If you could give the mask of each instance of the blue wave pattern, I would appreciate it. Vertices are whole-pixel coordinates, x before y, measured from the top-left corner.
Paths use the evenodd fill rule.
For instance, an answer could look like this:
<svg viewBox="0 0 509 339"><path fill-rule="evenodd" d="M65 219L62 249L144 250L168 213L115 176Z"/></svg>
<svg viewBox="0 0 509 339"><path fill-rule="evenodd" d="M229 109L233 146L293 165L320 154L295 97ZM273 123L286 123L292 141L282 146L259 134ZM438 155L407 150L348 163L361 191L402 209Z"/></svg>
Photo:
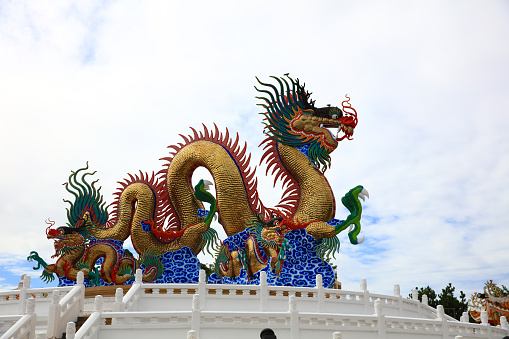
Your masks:
<svg viewBox="0 0 509 339"><path fill-rule="evenodd" d="M196 255L195 256L187 246L178 250L171 252L167 252L160 257L164 267L162 276L151 282L154 283L197 283L199 279L200 263ZM124 257L123 241L121 241L110 239L100 239L92 238L90 244L92 245L102 243L107 244L115 248L120 257ZM72 286L76 284L76 280L72 280L65 277L60 277L58 286ZM113 283L109 283L100 278L99 279L99 286L109 286L116 285ZM85 277L84 281L85 287L92 287L97 285L91 285L89 279ZM96 261L95 266L103 264L104 259L100 258ZM134 280L129 280L123 284L128 285L133 284ZM143 264L141 267L144 270Z"/></svg>
<svg viewBox="0 0 509 339"><path fill-rule="evenodd" d="M314 249L319 242L312 237L304 229L300 229L289 232L285 237L289 242L290 248L288 251L279 276L275 274L271 267L270 263L260 271L256 273L252 276L248 277L246 272L242 268L240 276L233 278L224 277L220 278L214 272L209 278L208 283L237 284L259 284L259 277L261 271L265 271L267 275L267 284L275 286L285 286L314 287L316 284L316 275L321 274L323 278L323 283L324 287L329 288L333 287L335 279L335 273L331 266L327 263L318 258ZM248 231L244 231L228 238L223 242L228 245L228 248L232 251L245 248L245 243L247 236L241 234Z"/></svg>
<svg viewBox="0 0 509 339"><path fill-rule="evenodd" d="M203 218L207 216L209 212L209 210L205 210L205 209L198 208L197 215L197 216L202 217L203 217Z"/></svg>
<svg viewBox="0 0 509 339"><path fill-rule="evenodd" d="M344 220L335 219L332 219L326 223L331 226L335 226L344 221Z"/></svg>
<svg viewBox="0 0 509 339"><path fill-rule="evenodd" d="M321 242L308 234L304 229L293 230L284 237L288 240L291 247L284 262L278 281L277 285L284 286L313 287L316 285L316 275L321 273L323 280L323 286L327 288L333 287L335 279L335 273L331 266L327 263L318 258L314 248Z"/></svg>
<svg viewBox="0 0 509 339"><path fill-rule="evenodd" d="M316 283L316 275L321 274L323 278L323 286L329 288L333 286L335 279L334 271L330 265L317 257L314 248L321 242L316 240L303 229L290 231L285 237L289 242L290 247L287 252L279 277L271 268L270 262L260 271L251 276L243 269L237 278L219 277L214 273L208 278L208 283L239 284L250 285L259 284L261 271L266 271L268 285L281 286L315 287ZM187 246L172 252L167 252L160 257L164 268L163 275L151 283L197 283L199 279L200 263L196 255L195 256ZM224 239L224 244L232 251L244 250L250 232L246 230ZM124 256L123 242L118 240L93 238L91 244L105 243L115 248L120 257ZM76 281L60 276L58 286L70 286L75 285ZM115 283L108 283L99 278L99 286L111 286ZM341 220L333 219L328 223L333 226ZM85 278L85 287L91 287L89 280ZM104 258L100 258L95 265L101 265ZM124 284L133 284L132 279Z"/></svg>
<svg viewBox="0 0 509 339"><path fill-rule="evenodd" d="M242 231L229 237L224 240L223 243L227 246L230 251L237 251L240 249L244 250L245 248L246 242L249 236L250 236L250 232L246 230Z"/></svg>
<svg viewBox="0 0 509 339"><path fill-rule="evenodd" d="M299 146L296 148L307 157L309 158L308 154L309 144L305 144L307 145Z"/></svg>
<svg viewBox="0 0 509 339"><path fill-rule="evenodd" d="M162 261L164 268L162 276L155 280L151 281L151 283L198 283L199 279L200 263L196 255L192 253L191 249L188 247L184 247L180 249L172 252L165 252L160 258Z"/></svg>
<svg viewBox="0 0 509 339"><path fill-rule="evenodd" d="M145 232L151 232L151 226L147 223L144 222L144 220L141 221L142 230Z"/></svg>

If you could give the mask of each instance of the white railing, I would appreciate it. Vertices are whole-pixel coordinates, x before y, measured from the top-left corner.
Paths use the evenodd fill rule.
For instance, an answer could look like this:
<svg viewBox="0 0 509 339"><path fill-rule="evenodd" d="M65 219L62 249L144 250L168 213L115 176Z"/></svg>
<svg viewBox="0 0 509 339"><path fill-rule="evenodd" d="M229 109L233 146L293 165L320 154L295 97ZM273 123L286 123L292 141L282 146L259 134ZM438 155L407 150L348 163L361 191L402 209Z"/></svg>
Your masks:
<svg viewBox="0 0 509 339"><path fill-rule="evenodd" d="M236 338L240 336L244 338L257 338L262 328L272 328L281 339L314 338L312 339L330 338L338 332L347 333L350 338L377 339L399 338L416 339L453 338L460 336L465 339L501 338L509 333L507 328L493 327L488 324L474 324L448 321L443 315L443 308L439 308L437 319L429 319L386 316L381 312L381 301L375 302L374 314L364 315L302 312L298 311L299 298L292 296L287 297L287 310L283 312L202 311L200 307L200 298L196 293L186 311L130 312L102 312L102 297L97 295L95 311L77 333L68 333L67 338L105 339L149 337L187 338L189 331L194 331L195 338Z"/></svg>
<svg viewBox="0 0 509 339"><path fill-rule="evenodd" d="M19 321L22 317L22 315L12 315L8 316L0 316L0 336L1 336L5 333Z"/></svg>
<svg viewBox="0 0 509 339"><path fill-rule="evenodd" d="M0 315L22 315L25 308L26 302L31 297L35 299L35 312L40 318L41 314L43 317L47 316L49 306L51 302L51 295L54 290L58 290L61 297L68 293L73 287L64 287L34 288L30 288L30 276L24 276L22 287L18 290L0 292Z"/></svg>
<svg viewBox="0 0 509 339"><path fill-rule="evenodd" d="M390 296L370 293L366 288L366 283L361 284L361 291L352 291L323 288L320 275L316 276L318 280L316 287L308 287L268 286L266 279L266 275L262 272L259 285L240 285L206 284L204 271L200 272L199 284L143 284L141 278L141 270L136 277L135 282L124 297L122 289L117 289L113 311L163 311L184 310L196 293L200 296L202 310L229 311L233 310L246 311L286 311L288 297L292 295L299 299L299 311L326 313L371 314L373 309L375 300L381 299L383 311L387 316L423 317L432 319L437 317L436 309L418 301L404 298L399 293L399 288L394 292L398 295ZM445 315L448 320L455 321L452 317Z"/></svg>
<svg viewBox="0 0 509 339"><path fill-rule="evenodd" d="M509 334L506 320L501 322L506 326L493 328L488 324L472 324L460 322L445 315L442 305L435 309L415 300L404 299L400 296L388 296L371 294L366 290L359 292L321 288L321 277L317 277L318 288L305 288L266 286L266 277L262 276L260 285L227 285L205 284L202 272L199 284L142 284L140 275L126 295L122 297L122 289L116 289L114 312L103 312L103 297L96 296L94 312L77 333L69 332L67 338L107 339L147 337L162 337L183 338L192 334L193 338L242 337L257 337L261 329L271 327L281 339L315 338L329 338L341 331L353 338L384 339L398 337L411 338L454 338L459 335L466 339L500 338ZM389 315L385 312L413 313L415 317ZM338 312L337 308L346 307L348 312ZM213 301L217 299L221 301L220 305ZM352 307L361 311L352 311Z"/></svg>
<svg viewBox="0 0 509 339"><path fill-rule="evenodd" d="M26 308L24 311L25 314L19 317L17 321L0 337L0 339L35 339L35 333L36 321L37 317L35 313L35 299L30 297L25 304ZM3 319L9 321L9 320L10 319Z"/></svg>
<svg viewBox="0 0 509 339"><path fill-rule="evenodd" d="M84 292L85 294L84 277L83 272L78 272L76 285L73 286L69 293L67 293L61 300L59 291L55 290L52 295L51 302L49 309L48 315L47 338L59 338L66 330L67 323L76 321L82 310L84 305Z"/></svg>
<svg viewBox="0 0 509 339"><path fill-rule="evenodd" d="M94 311L87 320L81 327L77 333L75 331L75 326L67 326L66 338L97 338L97 332L98 334L103 304L103 297L99 295L95 297L94 304Z"/></svg>
<svg viewBox="0 0 509 339"><path fill-rule="evenodd" d="M142 272L138 269L135 274L135 281L129 290L122 299L123 290L119 289L116 290L115 298L114 311L126 311L137 310L138 306L139 299L141 294L142 278Z"/></svg>
<svg viewBox="0 0 509 339"><path fill-rule="evenodd" d="M210 338L221 337L225 330L231 331L232 336L257 337L261 328L270 327L277 331L278 338L330 338L337 331L356 333L353 337L382 339L396 337L410 338L425 335L430 338L449 338L459 334L466 338L501 338L508 334L507 321L502 321L502 327L494 328L485 324L471 324L458 321L445 315L441 306L435 309L427 305L427 297L420 303L414 290L413 299L403 298L395 286L395 296L369 293L365 281L361 281L361 291L352 291L323 288L321 276L317 276L316 287L295 287L269 286L263 271L258 285L238 285L206 284L204 271L200 271L199 284L143 284L141 270L137 270L134 283L124 296L122 287L116 290L112 312L103 311L103 297L97 295L94 305L94 312L76 334L74 322L84 310L84 296L83 273L78 274L77 285L66 289L56 288L48 298L49 289L29 289L29 280L24 292L12 291L9 295L27 296L29 292L48 305L46 338L56 338L68 331L67 338L133 338L149 330L151 337L186 337L191 331L199 338ZM31 338L26 329L38 319L34 316L0 317L0 328L9 328L9 335Z"/></svg>
<svg viewBox="0 0 509 339"><path fill-rule="evenodd" d="M21 309L22 304L20 300L20 296L21 290L12 290L14 291L0 292L0 315L8 315L21 314Z"/></svg>
<svg viewBox="0 0 509 339"><path fill-rule="evenodd" d="M31 339L35 338L35 322L31 321L34 316L36 316L27 314L22 316L20 320L15 323L9 330L0 337L0 339L8 339L12 338L25 339ZM31 336L32 322L33 324L33 333Z"/></svg>

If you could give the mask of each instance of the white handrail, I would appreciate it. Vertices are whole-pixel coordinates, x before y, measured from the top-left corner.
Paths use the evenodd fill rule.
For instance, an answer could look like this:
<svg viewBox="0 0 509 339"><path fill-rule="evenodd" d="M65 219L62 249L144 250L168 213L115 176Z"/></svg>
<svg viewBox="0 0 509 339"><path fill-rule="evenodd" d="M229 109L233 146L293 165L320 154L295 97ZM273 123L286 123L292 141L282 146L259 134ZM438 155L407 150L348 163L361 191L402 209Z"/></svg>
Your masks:
<svg viewBox="0 0 509 339"><path fill-rule="evenodd" d="M0 329L2 329L2 331L10 328L14 326L22 317L22 315L3 315L5 316L0 316Z"/></svg>
<svg viewBox="0 0 509 339"><path fill-rule="evenodd" d="M79 271L77 275L77 282L67 294L59 301L58 290L53 291L52 302L49 309L48 320L48 325L47 329L48 337L57 337L64 333L68 322L71 321L76 321L79 314L83 311L85 286L83 285L84 277L83 272Z"/></svg>
<svg viewBox="0 0 509 339"><path fill-rule="evenodd" d="M139 297L140 296L142 284L133 284L124 297L123 297L122 301L123 309L127 311L131 310L132 309L134 304Z"/></svg>
<svg viewBox="0 0 509 339"><path fill-rule="evenodd" d="M101 319L101 312L93 312L90 316L80 328L76 333L75 338L75 339L90 338L94 337L94 336L97 332L99 328L99 323Z"/></svg>
<svg viewBox="0 0 509 339"><path fill-rule="evenodd" d="M128 303L134 296L135 295L138 293L142 286L141 284L133 284L125 295L122 300L124 304Z"/></svg>
<svg viewBox="0 0 509 339"><path fill-rule="evenodd" d="M27 289L27 293L45 293L45 292L49 293L55 290L57 290L61 292L68 292L73 289L74 286L62 286L60 287L49 287L37 288L33 288Z"/></svg>
<svg viewBox="0 0 509 339"><path fill-rule="evenodd" d="M33 318L35 318L35 314L25 314L5 333L0 337L0 339L23 338L29 338L31 323Z"/></svg>
<svg viewBox="0 0 509 339"><path fill-rule="evenodd" d="M74 298L78 297L81 293L81 286L75 285L72 290L63 297L59 302L60 305L62 309L62 313L66 312L70 306L74 303L76 299Z"/></svg>

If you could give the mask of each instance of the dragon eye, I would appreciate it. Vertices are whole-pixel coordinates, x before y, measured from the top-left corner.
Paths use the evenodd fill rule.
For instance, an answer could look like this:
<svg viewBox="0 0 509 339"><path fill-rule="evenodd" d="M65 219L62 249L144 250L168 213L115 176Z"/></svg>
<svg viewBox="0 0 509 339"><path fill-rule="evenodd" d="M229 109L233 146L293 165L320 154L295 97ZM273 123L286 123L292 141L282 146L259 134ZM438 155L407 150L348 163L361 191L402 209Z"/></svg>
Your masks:
<svg viewBox="0 0 509 339"><path fill-rule="evenodd" d="M337 120L338 119L338 115L336 114L332 114L332 119Z"/></svg>
<svg viewBox="0 0 509 339"><path fill-rule="evenodd" d="M278 220L277 222L276 220L274 223L275 226L278 226L279 224Z"/></svg>

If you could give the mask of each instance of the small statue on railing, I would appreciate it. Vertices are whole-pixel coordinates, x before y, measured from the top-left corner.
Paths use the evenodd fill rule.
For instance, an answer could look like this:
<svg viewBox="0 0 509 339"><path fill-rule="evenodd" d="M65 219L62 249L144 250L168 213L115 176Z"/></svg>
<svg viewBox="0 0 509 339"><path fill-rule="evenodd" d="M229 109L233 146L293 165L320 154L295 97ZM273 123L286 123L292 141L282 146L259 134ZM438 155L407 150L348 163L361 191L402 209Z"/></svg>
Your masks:
<svg viewBox="0 0 509 339"><path fill-rule="evenodd" d="M473 293L468 302L470 316L477 322L490 323L496 325L501 325L500 320L502 316L509 317L509 289L505 286L500 287L490 279L486 283L483 289L483 293ZM486 317L485 321L482 320L482 311L486 311Z"/></svg>

